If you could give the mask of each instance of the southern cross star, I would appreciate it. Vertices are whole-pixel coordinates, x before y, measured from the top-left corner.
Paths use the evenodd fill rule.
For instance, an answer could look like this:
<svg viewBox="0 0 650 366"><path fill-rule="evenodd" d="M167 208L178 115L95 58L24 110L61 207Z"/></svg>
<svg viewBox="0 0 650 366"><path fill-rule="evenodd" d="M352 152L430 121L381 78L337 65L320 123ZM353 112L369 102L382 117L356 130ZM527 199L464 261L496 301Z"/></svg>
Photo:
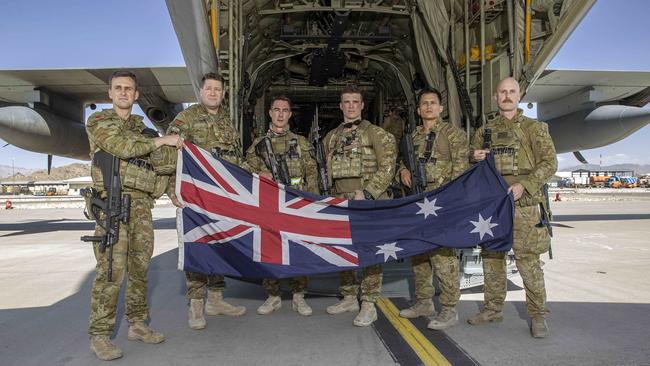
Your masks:
<svg viewBox="0 0 650 366"><path fill-rule="evenodd" d="M403 248L400 248L396 246L397 242L392 242L394 243L389 243L382 245L376 247L380 249L376 252L376 255L383 254L384 256L384 260L386 263L388 259L392 257L392 258L397 259L397 255L396 253L403 250Z"/></svg>
<svg viewBox="0 0 650 366"><path fill-rule="evenodd" d="M476 227L469 233L479 233L480 237L480 240L482 240L485 234L489 234L490 236L494 237L493 233L491 229L492 228L499 225L496 223L491 223L491 216L484 220L482 216L479 212L479 221L469 221Z"/></svg>
<svg viewBox="0 0 650 366"><path fill-rule="evenodd" d="M424 197L424 201L422 203L418 202L415 203L420 207L420 210L415 214L424 214L424 219L425 219L430 215L437 216L437 212L436 211L441 209L442 207L434 205L436 204L437 197L436 199L435 197L432 201L428 201L427 197Z"/></svg>

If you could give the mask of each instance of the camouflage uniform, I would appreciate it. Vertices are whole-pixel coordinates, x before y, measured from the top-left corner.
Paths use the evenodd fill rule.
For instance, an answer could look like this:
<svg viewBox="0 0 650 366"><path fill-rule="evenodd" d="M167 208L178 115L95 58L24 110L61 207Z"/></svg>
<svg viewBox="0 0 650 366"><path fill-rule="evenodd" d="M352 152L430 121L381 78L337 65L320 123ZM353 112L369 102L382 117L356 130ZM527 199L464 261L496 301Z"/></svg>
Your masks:
<svg viewBox="0 0 650 366"><path fill-rule="evenodd" d="M418 126L412 134L414 148L419 158L428 158L425 167L427 180L426 191L433 190L449 182L464 172L469 166L467 158L469 152L467 139L462 131L449 123L443 122L435 122L431 130L436 135L432 135L431 152L426 155L427 141L427 135L423 126ZM442 306L455 307L460 298L459 263L454 248L439 248L427 253L416 255L411 258L415 279L415 293L418 300L431 299L435 293L432 283L433 268L438 278L441 291L440 300ZM402 161L400 170L407 169Z"/></svg>
<svg viewBox="0 0 650 366"><path fill-rule="evenodd" d="M527 309L530 316L547 314L545 285L540 254L547 252L550 245L550 236L545 227L536 227L540 220L539 204L543 199L542 188L545 183L555 172L557 168L556 152L546 124L524 116L519 108L515 117L511 120L498 116L479 129L474 136L471 145L472 149L481 149L483 145L485 129L490 129L492 142L490 150L494 156L497 168L509 185L519 183L526 187L522 197L515 202L514 237L513 247L517 267L523 280L526 293ZM483 252L482 256L485 279L484 293L485 309L501 312L506 296L506 252Z"/></svg>
<svg viewBox="0 0 650 366"><path fill-rule="evenodd" d="M404 120L398 116L389 115L384 122L385 130L393 135L397 144L403 138L405 124Z"/></svg>
<svg viewBox="0 0 650 366"><path fill-rule="evenodd" d="M313 146L309 143L305 137L293 133L289 131L283 134L279 134L269 131L267 135L271 138L271 143L274 154L284 156L289 172L291 178L290 187L300 190L318 194L318 175L316 162L314 158ZM250 168L252 173L268 172L270 168L265 165L263 160L257 153L256 146L261 142L264 137L260 137L255 139L249 148L246 153L246 160ZM308 281L307 276L298 276L290 279L290 286L293 294L304 294ZM280 296L280 281L276 279L263 279L263 285L267 292L271 296Z"/></svg>
<svg viewBox="0 0 650 366"><path fill-rule="evenodd" d="M205 106L199 103L191 106L179 113L169 127L167 133L179 134L183 139L190 141L205 150L210 151L227 161L240 166L245 167L241 152L242 148L239 135L233 126L228 113L224 108L220 108L216 114L210 114ZM206 287L210 290L222 292L225 288L224 275L208 275L192 272L185 272L186 276L187 294L187 299L204 299ZM174 192L176 182L172 180L168 192Z"/></svg>
<svg viewBox="0 0 650 366"><path fill-rule="evenodd" d="M374 199L389 199L386 191L394 175L396 155L396 144L393 135L363 119L355 130L345 132L342 124L328 133L323 142L327 156L327 164L329 179L333 186L333 194L348 199L353 199L356 190L364 190L371 194ZM382 266L374 265L365 268L361 285L362 301L375 303L381 294L382 274ZM355 270L341 272L341 278L340 291L343 296L356 296L359 288Z"/></svg>
<svg viewBox="0 0 650 366"><path fill-rule="evenodd" d="M151 211L154 205L153 190L155 184L150 178L153 170L134 170L134 165L126 163L129 158L139 158L146 161L149 154L157 149L153 140L140 134L145 127L141 116L131 115L128 120L122 120L113 109L106 109L90 116L86 127L89 139L91 160L94 155L100 149L116 156L120 159L120 174L124 192L132 197L129 223L119 223L119 239L113 250L113 265L112 282L107 281L108 265L108 250L103 253L99 252L99 243L94 243L94 253L97 261L95 278L92 285L91 296L91 307L89 331L91 335L111 335L114 330L119 293L126 271L128 277L125 296L126 314L129 323L142 322L148 318L147 290L147 273L153 250L154 235ZM100 169L92 164L91 171L94 188L105 195ZM138 176L138 189L129 186L129 182L134 183L132 171L149 177ZM104 235L105 231L97 225L95 231L95 235Z"/></svg>

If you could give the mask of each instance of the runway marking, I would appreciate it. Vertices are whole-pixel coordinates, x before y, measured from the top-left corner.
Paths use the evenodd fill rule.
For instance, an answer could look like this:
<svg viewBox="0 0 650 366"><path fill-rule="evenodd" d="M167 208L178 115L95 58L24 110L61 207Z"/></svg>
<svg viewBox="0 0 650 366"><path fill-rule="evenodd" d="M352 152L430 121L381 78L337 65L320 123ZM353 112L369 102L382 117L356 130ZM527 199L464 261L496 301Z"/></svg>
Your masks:
<svg viewBox="0 0 650 366"><path fill-rule="evenodd" d="M410 321L399 316L399 311L390 299L386 298L380 298L377 302L378 307L401 336L416 354L424 365L433 365L437 366L452 365L440 352Z"/></svg>

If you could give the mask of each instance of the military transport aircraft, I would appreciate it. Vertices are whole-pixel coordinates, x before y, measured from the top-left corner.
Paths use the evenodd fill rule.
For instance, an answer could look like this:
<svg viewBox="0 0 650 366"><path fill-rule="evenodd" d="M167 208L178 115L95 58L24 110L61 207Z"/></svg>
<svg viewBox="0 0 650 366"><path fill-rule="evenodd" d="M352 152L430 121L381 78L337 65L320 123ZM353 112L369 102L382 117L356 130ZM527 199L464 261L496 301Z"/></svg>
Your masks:
<svg viewBox="0 0 650 366"><path fill-rule="evenodd" d="M165 0L186 63L186 67L134 68L140 83L140 106L154 125L163 133L183 103L196 101L199 79L205 72L219 70L227 79L228 106L233 120L243 136L245 146L253 134L266 131L266 106L271 96L281 92L291 98L295 105L293 128L306 134L316 113L322 134L340 122L338 107L340 89L352 84L364 91L366 119L379 124L386 110L396 106L406 107L409 121L415 121L415 94L427 84L442 90L447 119L470 132L495 114L496 105L491 96L498 80L511 75L520 81L524 95L523 102L538 102L538 118L548 122L558 153L571 152L584 161L579 151L606 145L622 139L650 122L650 110L640 108L650 102L650 72L545 70L548 64L591 7L596 1L468 0L420 1L412 0ZM107 78L115 69L0 70L0 138L15 146L49 155L48 169L53 155L88 160L88 147L83 114L86 106L107 102ZM466 252L463 268L467 287L472 285L471 273L481 273L477 258L471 252Z"/></svg>

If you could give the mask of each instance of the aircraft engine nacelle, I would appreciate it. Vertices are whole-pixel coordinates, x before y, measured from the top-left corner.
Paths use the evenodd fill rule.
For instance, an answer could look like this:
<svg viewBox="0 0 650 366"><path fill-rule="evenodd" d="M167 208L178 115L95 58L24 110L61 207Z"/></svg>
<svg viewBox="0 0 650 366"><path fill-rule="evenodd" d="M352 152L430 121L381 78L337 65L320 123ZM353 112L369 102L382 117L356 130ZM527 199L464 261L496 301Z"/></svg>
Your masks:
<svg viewBox="0 0 650 366"><path fill-rule="evenodd" d="M0 108L0 138L11 144L20 148L39 153L56 155L83 160L89 160L89 145L84 123L68 119L44 109L34 109L24 106L9 106Z"/></svg>
<svg viewBox="0 0 650 366"><path fill-rule="evenodd" d="M621 140L650 123L650 109L620 105L603 105L592 110L588 109L575 112L556 118L547 120L557 153L562 153L595 148L607 145Z"/></svg>

